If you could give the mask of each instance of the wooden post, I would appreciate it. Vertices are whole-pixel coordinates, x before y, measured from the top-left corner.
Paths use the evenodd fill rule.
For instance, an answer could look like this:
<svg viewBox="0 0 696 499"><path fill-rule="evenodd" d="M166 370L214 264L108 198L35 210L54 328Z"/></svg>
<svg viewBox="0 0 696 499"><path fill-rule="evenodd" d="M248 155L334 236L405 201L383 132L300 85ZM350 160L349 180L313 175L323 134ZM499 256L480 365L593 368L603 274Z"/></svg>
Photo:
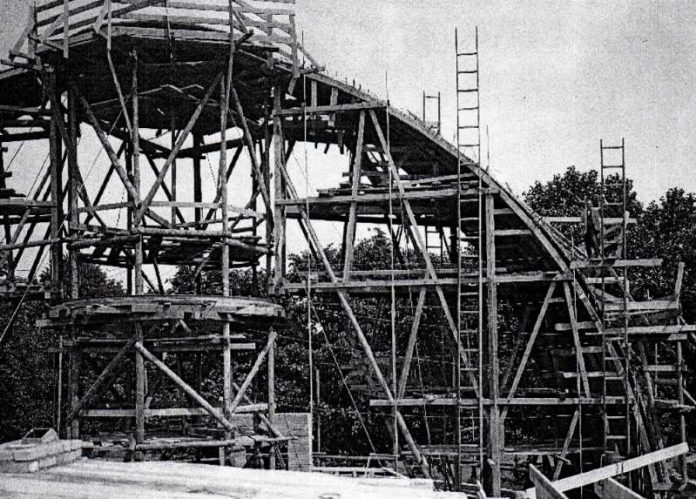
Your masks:
<svg viewBox="0 0 696 499"><path fill-rule="evenodd" d="M488 460L490 475L487 479L490 494L497 497L501 495L501 481L500 468L502 456L502 439L503 431L499 408L499 374L498 341L498 324L497 317L498 313L497 298L495 234L494 207L494 198L493 194L487 194L485 200L486 261L487 291L487 340L488 394L490 401L488 423Z"/></svg>
<svg viewBox="0 0 696 499"><path fill-rule="evenodd" d="M175 102L173 100L170 104L170 142L172 150L176 145L177 115ZM171 184L170 191L171 192L170 199L172 202L176 202L177 198L177 161L175 156L171 163L170 184ZM172 206L171 213L171 222L173 226L176 222L177 210L176 206Z"/></svg>
<svg viewBox="0 0 696 499"><path fill-rule="evenodd" d="M78 129L77 112L77 99L76 90L72 84L68 91L68 132L67 136L69 184L68 195L70 213L68 227L68 236L73 237L76 232L76 227L79 223L78 202L78 189L77 138ZM70 405L73 409L79 402L79 387L80 353L74 346L74 341L77 335L77 327L71 327L71 337L73 344L70 359L69 391ZM79 249L69 249L70 277L69 281L70 299L79 299L79 280L78 261ZM80 432L79 421L76 417L71 423L70 438L79 438Z"/></svg>
<svg viewBox="0 0 696 499"><path fill-rule="evenodd" d="M227 163L227 149L226 136L229 99L229 88L232 69L230 66L227 74L222 80L220 86L220 150L218 176L218 194L220 201L220 206L222 222L222 234L228 234L228 193L226 173ZM223 414L226 420L231 420L232 379L230 341L230 322L224 322L222 326L223 347L222 352L223 374ZM230 296L230 285L229 248L228 244L223 244L221 250L222 295ZM225 431L225 440L231 439L234 435L229 431ZM226 461L225 449L221 449L223 465ZM200 220L200 214L197 210L197 221Z"/></svg>
<svg viewBox="0 0 696 499"><path fill-rule="evenodd" d="M50 138L50 194L53 205L51 209L51 227L50 236L54 241L60 237L60 228L63 218L62 193L62 143L60 139L56 115L60 115L60 111L51 113ZM63 259L62 244L56 242L51 249L51 281L54 288L51 292L52 304L61 301L63 294ZM51 103L61 101L56 95L56 80L54 68L47 69L48 91L53 96Z"/></svg>
<svg viewBox="0 0 696 499"><path fill-rule="evenodd" d="M282 97L282 90L280 86L275 86L273 91L274 95L274 134L273 138L274 144L274 185L275 195L274 216L274 244L275 266L272 288L271 293L275 294L280 292L286 266L285 257L285 238L286 222L285 207L278 202L285 199L285 188L283 176L281 172L284 166L284 145L282 125L282 118L279 114L282 106L281 95Z"/></svg>
<svg viewBox="0 0 696 499"><path fill-rule="evenodd" d="M275 395L275 342L271 342L267 357L267 377L268 413L268 418L272 425L275 419L276 406ZM275 469L275 447L271 448L270 463L270 469ZM313 373L309 373L310 377Z"/></svg>
<svg viewBox="0 0 696 499"><path fill-rule="evenodd" d="M133 177L132 181L134 192L131 200L134 206L138 206L140 202L140 175L139 160L140 156L139 137L139 107L138 84L138 56L135 50L133 55L132 80L132 117L131 121L133 129L132 142L132 159ZM145 442L145 407L146 385L146 371L143 356L135 354L136 391L135 396L135 414L136 424L135 435L136 443L141 444ZM143 264L143 234L139 234L135 244L134 265L134 293L140 296L144 291L144 286L142 270ZM133 210L132 214L133 218L132 223L137 230L142 224L142 217L138 210ZM141 323L135 323L136 340L141 343L145 340Z"/></svg>
<svg viewBox="0 0 696 499"><path fill-rule="evenodd" d="M316 419L316 428L315 432L316 438L315 440L316 444L316 452L319 453L321 452L321 418L320 414L312 415L312 419ZM321 402L321 398L320 371L318 367L315 370L316 402L316 405L319 406Z"/></svg>

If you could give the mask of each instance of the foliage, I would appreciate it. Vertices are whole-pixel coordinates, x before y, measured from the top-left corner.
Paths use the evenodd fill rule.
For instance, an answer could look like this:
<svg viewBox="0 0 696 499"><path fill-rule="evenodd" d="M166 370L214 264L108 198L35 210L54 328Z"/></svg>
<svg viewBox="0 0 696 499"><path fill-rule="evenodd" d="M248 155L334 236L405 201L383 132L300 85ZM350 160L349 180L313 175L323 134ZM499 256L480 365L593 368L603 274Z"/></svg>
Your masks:
<svg viewBox="0 0 696 499"><path fill-rule="evenodd" d="M569 166L563 174L555 174L551 180L546 182L536 181L523 195L524 200L536 212L542 216L581 216L586 200L598 205L602 190L598 172L596 170L580 171L574 166ZM617 183L619 179L618 175L612 175L607 178L605 189L605 199L609 202L618 202L621 198L621 187ZM642 211L642 205L637 199L637 194L633 189L633 181L627 177L627 210L631 216L639 215ZM572 239L577 243L583 240L581 226L564 224L559 229L563 234ZM621 216L620 210L614 212L610 216Z"/></svg>
<svg viewBox="0 0 696 499"><path fill-rule="evenodd" d="M46 329L41 329L36 326L36 320L47 313L46 302L27 300L19 307L16 318L4 342L0 347L0 378L2 385L0 392L0 441L19 438L32 427L55 427L53 414L57 382L54 350L58 345L56 332ZM79 271L81 278L79 288L81 297L93 297L122 295L124 291L118 282L110 278L97 266L85 264L80 266ZM15 302L7 302L0 305L0 322L4 327L8 322L16 306ZM41 280L49 278L45 273Z"/></svg>

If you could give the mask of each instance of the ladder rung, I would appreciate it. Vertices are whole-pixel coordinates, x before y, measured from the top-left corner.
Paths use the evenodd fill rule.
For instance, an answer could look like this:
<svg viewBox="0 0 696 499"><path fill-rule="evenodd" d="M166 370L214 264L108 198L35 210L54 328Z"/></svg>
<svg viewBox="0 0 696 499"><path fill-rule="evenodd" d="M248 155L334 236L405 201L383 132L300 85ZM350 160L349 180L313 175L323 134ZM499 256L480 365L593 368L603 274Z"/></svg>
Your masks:
<svg viewBox="0 0 696 499"><path fill-rule="evenodd" d="M480 145L480 143L463 143L458 145L460 146L458 147L479 147Z"/></svg>
<svg viewBox="0 0 696 499"><path fill-rule="evenodd" d="M469 111L478 110L479 108L478 106L475 106L471 107L464 107L458 108L458 111Z"/></svg>
<svg viewBox="0 0 696 499"><path fill-rule="evenodd" d="M602 169L620 169L624 168L624 165L602 165Z"/></svg>
<svg viewBox="0 0 696 499"><path fill-rule="evenodd" d="M478 70L460 70L456 73L461 74L474 74L478 73Z"/></svg>
<svg viewBox="0 0 696 499"><path fill-rule="evenodd" d="M622 145L616 146L606 146L602 145L602 149L607 150L618 150L623 149L623 147Z"/></svg>
<svg viewBox="0 0 696 499"><path fill-rule="evenodd" d="M461 53L457 53L457 56L471 56L478 55L478 53L476 52L463 52Z"/></svg>
<svg viewBox="0 0 696 499"><path fill-rule="evenodd" d="M607 414L606 419L613 420L621 420L626 419L626 417L625 415L621 415L617 416L608 415Z"/></svg>
<svg viewBox="0 0 696 499"><path fill-rule="evenodd" d="M625 440L628 438L624 435L608 435L606 436L607 440Z"/></svg>
<svg viewBox="0 0 696 499"><path fill-rule="evenodd" d="M477 92L480 90L477 88L472 88L468 89L458 89L457 92L460 93L470 93Z"/></svg>
<svg viewBox="0 0 696 499"><path fill-rule="evenodd" d="M457 128L461 129L478 129L480 128L479 125L462 125Z"/></svg>

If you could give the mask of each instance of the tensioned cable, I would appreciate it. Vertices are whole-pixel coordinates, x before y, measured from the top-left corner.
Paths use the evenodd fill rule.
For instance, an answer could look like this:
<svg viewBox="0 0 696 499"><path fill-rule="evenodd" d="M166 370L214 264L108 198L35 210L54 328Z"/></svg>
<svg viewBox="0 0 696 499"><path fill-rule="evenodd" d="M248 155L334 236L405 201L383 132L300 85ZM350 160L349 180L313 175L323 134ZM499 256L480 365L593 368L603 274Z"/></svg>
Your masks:
<svg viewBox="0 0 696 499"><path fill-rule="evenodd" d="M312 257L312 251L310 238L308 236L307 241L308 248L307 255L307 271L306 280L307 310L306 325L307 329L309 378L309 407L310 415L313 415L314 407L314 377L312 331L311 304L311 279ZM306 110L307 102L307 87L306 74L303 74L303 101L302 105L303 113L303 150L305 185L305 213L308 225L310 212L309 205L309 182L308 163L307 140L308 136L307 123L307 114ZM304 32L302 32L302 41L304 46Z"/></svg>

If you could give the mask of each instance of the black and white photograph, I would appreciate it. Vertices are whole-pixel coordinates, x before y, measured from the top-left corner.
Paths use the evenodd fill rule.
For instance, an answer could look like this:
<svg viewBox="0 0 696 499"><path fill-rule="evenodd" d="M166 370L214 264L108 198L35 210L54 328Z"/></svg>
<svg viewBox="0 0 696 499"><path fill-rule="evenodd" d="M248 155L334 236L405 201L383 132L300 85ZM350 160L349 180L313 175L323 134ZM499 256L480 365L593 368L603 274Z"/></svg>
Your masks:
<svg viewBox="0 0 696 499"><path fill-rule="evenodd" d="M0 0L0 498L455 499L696 499L696 2L685 0Z"/></svg>

